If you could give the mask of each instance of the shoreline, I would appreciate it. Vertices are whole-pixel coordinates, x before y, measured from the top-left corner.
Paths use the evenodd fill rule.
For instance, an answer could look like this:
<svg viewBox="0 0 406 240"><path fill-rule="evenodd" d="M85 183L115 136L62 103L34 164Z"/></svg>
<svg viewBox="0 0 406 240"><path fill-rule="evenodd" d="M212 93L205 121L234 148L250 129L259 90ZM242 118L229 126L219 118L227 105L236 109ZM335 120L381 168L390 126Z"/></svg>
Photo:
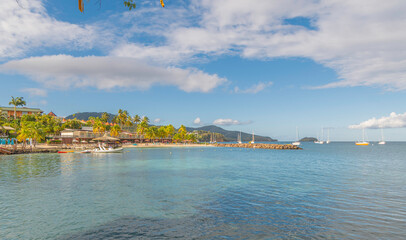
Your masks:
<svg viewBox="0 0 406 240"><path fill-rule="evenodd" d="M122 146L124 148L175 148L194 147L216 147L212 144L179 144L173 143L167 144L159 143L155 144L149 143L143 143L135 145L131 144L127 144Z"/></svg>

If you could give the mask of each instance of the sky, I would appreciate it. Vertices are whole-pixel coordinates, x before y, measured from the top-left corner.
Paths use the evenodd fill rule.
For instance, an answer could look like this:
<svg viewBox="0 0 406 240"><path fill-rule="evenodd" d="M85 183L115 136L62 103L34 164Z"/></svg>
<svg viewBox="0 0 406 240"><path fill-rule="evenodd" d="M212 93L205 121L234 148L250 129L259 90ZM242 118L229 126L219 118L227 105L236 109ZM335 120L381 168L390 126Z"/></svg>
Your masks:
<svg viewBox="0 0 406 240"><path fill-rule="evenodd" d="M176 128L182 124L192 127L214 124L229 130L239 130L268 136L281 140L295 140L297 126L300 137L320 135L323 128L325 138L329 128L331 141L353 141L361 138L362 128L366 128L367 140L374 141L379 140L382 127L387 141L406 141L406 31L406 0L379 1L375 0L308 0L265 1L253 0L166 0L164 9L157 0L136 0L137 8L130 11L119 1L85 1L84 12L78 11L77 1L18 0L20 1L0 1L0 106L7 106L12 96L23 96L29 107L38 107L47 112L52 111L60 117L79 112L105 112L116 113L120 108L128 110L133 115L147 116L156 124L173 124Z"/></svg>

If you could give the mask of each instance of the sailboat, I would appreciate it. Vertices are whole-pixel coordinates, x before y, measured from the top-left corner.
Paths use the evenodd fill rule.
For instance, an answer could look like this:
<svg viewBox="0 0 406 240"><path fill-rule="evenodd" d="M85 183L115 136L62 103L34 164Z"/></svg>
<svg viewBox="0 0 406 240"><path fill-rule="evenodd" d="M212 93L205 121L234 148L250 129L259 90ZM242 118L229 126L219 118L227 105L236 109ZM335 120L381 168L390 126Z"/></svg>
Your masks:
<svg viewBox="0 0 406 240"><path fill-rule="evenodd" d="M240 144L242 143L241 136L241 130L240 133L239 133L237 142Z"/></svg>
<svg viewBox="0 0 406 240"><path fill-rule="evenodd" d="M252 141L249 143L254 144L255 142L254 135L254 131L252 134Z"/></svg>
<svg viewBox="0 0 406 240"><path fill-rule="evenodd" d="M296 141L291 144L293 145L298 146L302 143L299 141L298 128L298 127L296 127Z"/></svg>
<svg viewBox="0 0 406 240"><path fill-rule="evenodd" d="M381 127L381 141L378 142L379 145L385 145L386 143L384 139L383 130Z"/></svg>
<svg viewBox="0 0 406 240"><path fill-rule="evenodd" d="M365 130L363 127L363 140L361 141L357 141L355 144L359 146L368 146L369 144L369 142L365 141Z"/></svg>
<svg viewBox="0 0 406 240"><path fill-rule="evenodd" d="M319 140L315 141L314 142L314 143L319 144L324 144L324 141L317 139ZM321 137L322 135L321 139L324 137L324 130L322 127L322 131L321 134L322 132Z"/></svg>
<svg viewBox="0 0 406 240"><path fill-rule="evenodd" d="M330 128L327 129L328 133L328 137L326 143L327 144L329 144L331 142L330 139Z"/></svg>

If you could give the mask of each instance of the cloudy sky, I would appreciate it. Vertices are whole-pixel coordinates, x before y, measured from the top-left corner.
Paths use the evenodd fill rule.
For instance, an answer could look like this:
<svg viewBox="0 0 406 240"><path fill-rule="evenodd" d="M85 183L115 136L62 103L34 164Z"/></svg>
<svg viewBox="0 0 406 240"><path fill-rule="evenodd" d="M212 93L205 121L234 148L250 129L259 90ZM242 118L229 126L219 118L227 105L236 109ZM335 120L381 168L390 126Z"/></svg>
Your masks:
<svg viewBox="0 0 406 240"><path fill-rule="evenodd" d="M158 0L136 0L137 8L131 11L126 10L121 1L86 1L84 14L79 12L75 1L20 0L0 1L0 105L7 106L11 96L23 96L30 107L39 107L46 111L52 111L61 116L84 111L104 111L115 113L121 107L133 114L146 115L158 123L193 126L213 124L229 129L258 133L283 140L294 139L297 125L301 136L317 136L322 127L330 128L332 140L358 140L362 128L368 128L369 140L379 139L379 128L385 128L387 140L406 140L406 30L406 0L374 0L308 0L265 1L255 0L167 0L165 8L161 8Z"/></svg>

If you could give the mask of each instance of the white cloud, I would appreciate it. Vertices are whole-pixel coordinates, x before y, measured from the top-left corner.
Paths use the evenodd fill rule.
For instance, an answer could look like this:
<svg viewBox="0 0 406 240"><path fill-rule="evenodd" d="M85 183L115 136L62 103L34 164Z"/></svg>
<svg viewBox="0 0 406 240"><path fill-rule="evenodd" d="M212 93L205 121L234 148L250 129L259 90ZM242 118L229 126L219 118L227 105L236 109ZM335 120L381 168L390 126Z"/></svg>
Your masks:
<svg viewBox="0 0 406 240"><path fill-rule="evenodd" d="M190 11L190 15L183 13L177 18L169 18L176 21L167 21L155 34L166 39L157 45L152 44L148 46L131 43L120 46L113 53L119 55L140 57L146 59L155 59L155 61L172 63L183 62L188 58L205 55L237 54L245 58L261 59L265 60L283 57L301 57L308 58L333 69L337 72L339 81L326 84L318 88L365 86L381 87L390 90L406 90L406 32L402 30L406 21L406 1L396 0L389 0L384 2L377 0L358 0L308 1L286 0L282 4L278 1L248 0L204 0L200 1L192 1L192 5L185 8ZM283 20L297 17L310 19L311 28L297 25L288 24ZM147 28L137 27L138 32L147 32Z"/></svg>
<svg viewBox="0 0 406 240"><path fill-rule="evenodd" d="M352 129L356 129L369 128L373 129L380 128L402 128L406 127L406 113L400 114L396 114L395 112L391 112L389 116L385 117L382 117L378 119L376 118L372 118L359 124L355 125L350 125L349 128Z"/></svg>
<svg viewBox="0 0 406 240"><path fill-rule="evenodd" d="M273 84L272 82L263 83L261 82L257 84L256 84L249 88L243 90L238 87L235 87L234 90L235 93L240 93L255 94L262 91Z"/></svg>
<svg viewBox="0 0 406 240"><path fill-rule="evenodd" d="M102 90L108 90L116 88L125 89L133 88L138 89L147 89L155 85L164 85L175 86L184 91L189 92L209 92L228 80L217 76L216 74L210 75L199 70L193 69L168 68L151 66L133 58L111 57L98 57L94 56L82 57L75 57L67 55L52 55L54 56L33 57L20 60L10 61L0 66L0 71L5 72L14 72L28 76L48 87L60 88L81 87L93 87Z"/></svg>
<svg viewBox="0 0 406 240"><path fill-rule="evenodd" d="M46 97L47 95L47 91L46 89L34 88L24 88L26 89L21 89L21 93L22 92L28 93L30 96L35 96Z"/></svg>
<svg viewBox="0 0 406 240"><path fill-rule="evenodd" d="M159 118L155 118L157 119L154 119L154 123L159 123L163 122L163 120Z"/></svg>
<svg viewBox="0 0 406 240"><path fill-rule="evenodd" d="M32 50L45 49L49 47L72 50L93 49L97 47L115 57L133 58L151 65L173 66L214 55L238 55L245 58L266 60L278 58L295 57L308 58L333 69L337 72L339 81L325 84L317 88L364 86L381 87L388 90L406 90L406 32L402 30L406 21L406 0L389 0L384 2L377 0L319 0L300 1L294 0L286 0L282 2L274 0L211 0L191 1L190 5L180 3L178 8L167 11L152 7L124 13L118 20L116 16L109 17L101 23L83 24L73 24L55 19L48 14L42 0L20 0L22 7L18 6L16 2L12 1L0 1L0 59L25 56ZM177 68L165 68L174 75L177 69L184 73L194 72L193 77L188 78L185 90L195 89L201 79L213 76L194 70L184 70ZM309 28L297 25L286 24L285 20L296 17L308 18L313 26ZM152 85L138 80L132 87L149 87L154 84L175 85L182 89L179 83L173 80L166 81L152 81ZM89 85L89 78L76 77L73 85ZM126 85L113 80L113 85ZM145 44L145 36L152 40ZM219 82L217 75L211 82ZM107 89L112 84L106 82ZM214 88L210 85L205 91ZM103 26L112 26L111 29Z"/></svg>
<svg viewBox="0 0 406 240"><path fill-rule="evenodd" d="M216 125L222 125L226 126L235 125L241 125L250 124L251 122L252 121L243 122L237 121L239 120L227 119L217 119L213 121L213 124Z"/></svg>
<svg viewBox="0 0 406 240"><path fill-rule="evenodd" d="M192 122L196 125L200 125L201 123L201 119L198 117Z"/></svg>
<svg viewBox="0 0 406 240"><path fill-rule="evenodd" d="M77 50L83 48L90 49L97 40L100 45L100 34L102 31L98 32L96 25L77 25L57 20L47 14L43 1L39 0L19 0L20 6L16 1L12 0L10 1L0 1L0 59L12 57L21 56L34 49L46 47L53 47L58 46Z"/></svg>

